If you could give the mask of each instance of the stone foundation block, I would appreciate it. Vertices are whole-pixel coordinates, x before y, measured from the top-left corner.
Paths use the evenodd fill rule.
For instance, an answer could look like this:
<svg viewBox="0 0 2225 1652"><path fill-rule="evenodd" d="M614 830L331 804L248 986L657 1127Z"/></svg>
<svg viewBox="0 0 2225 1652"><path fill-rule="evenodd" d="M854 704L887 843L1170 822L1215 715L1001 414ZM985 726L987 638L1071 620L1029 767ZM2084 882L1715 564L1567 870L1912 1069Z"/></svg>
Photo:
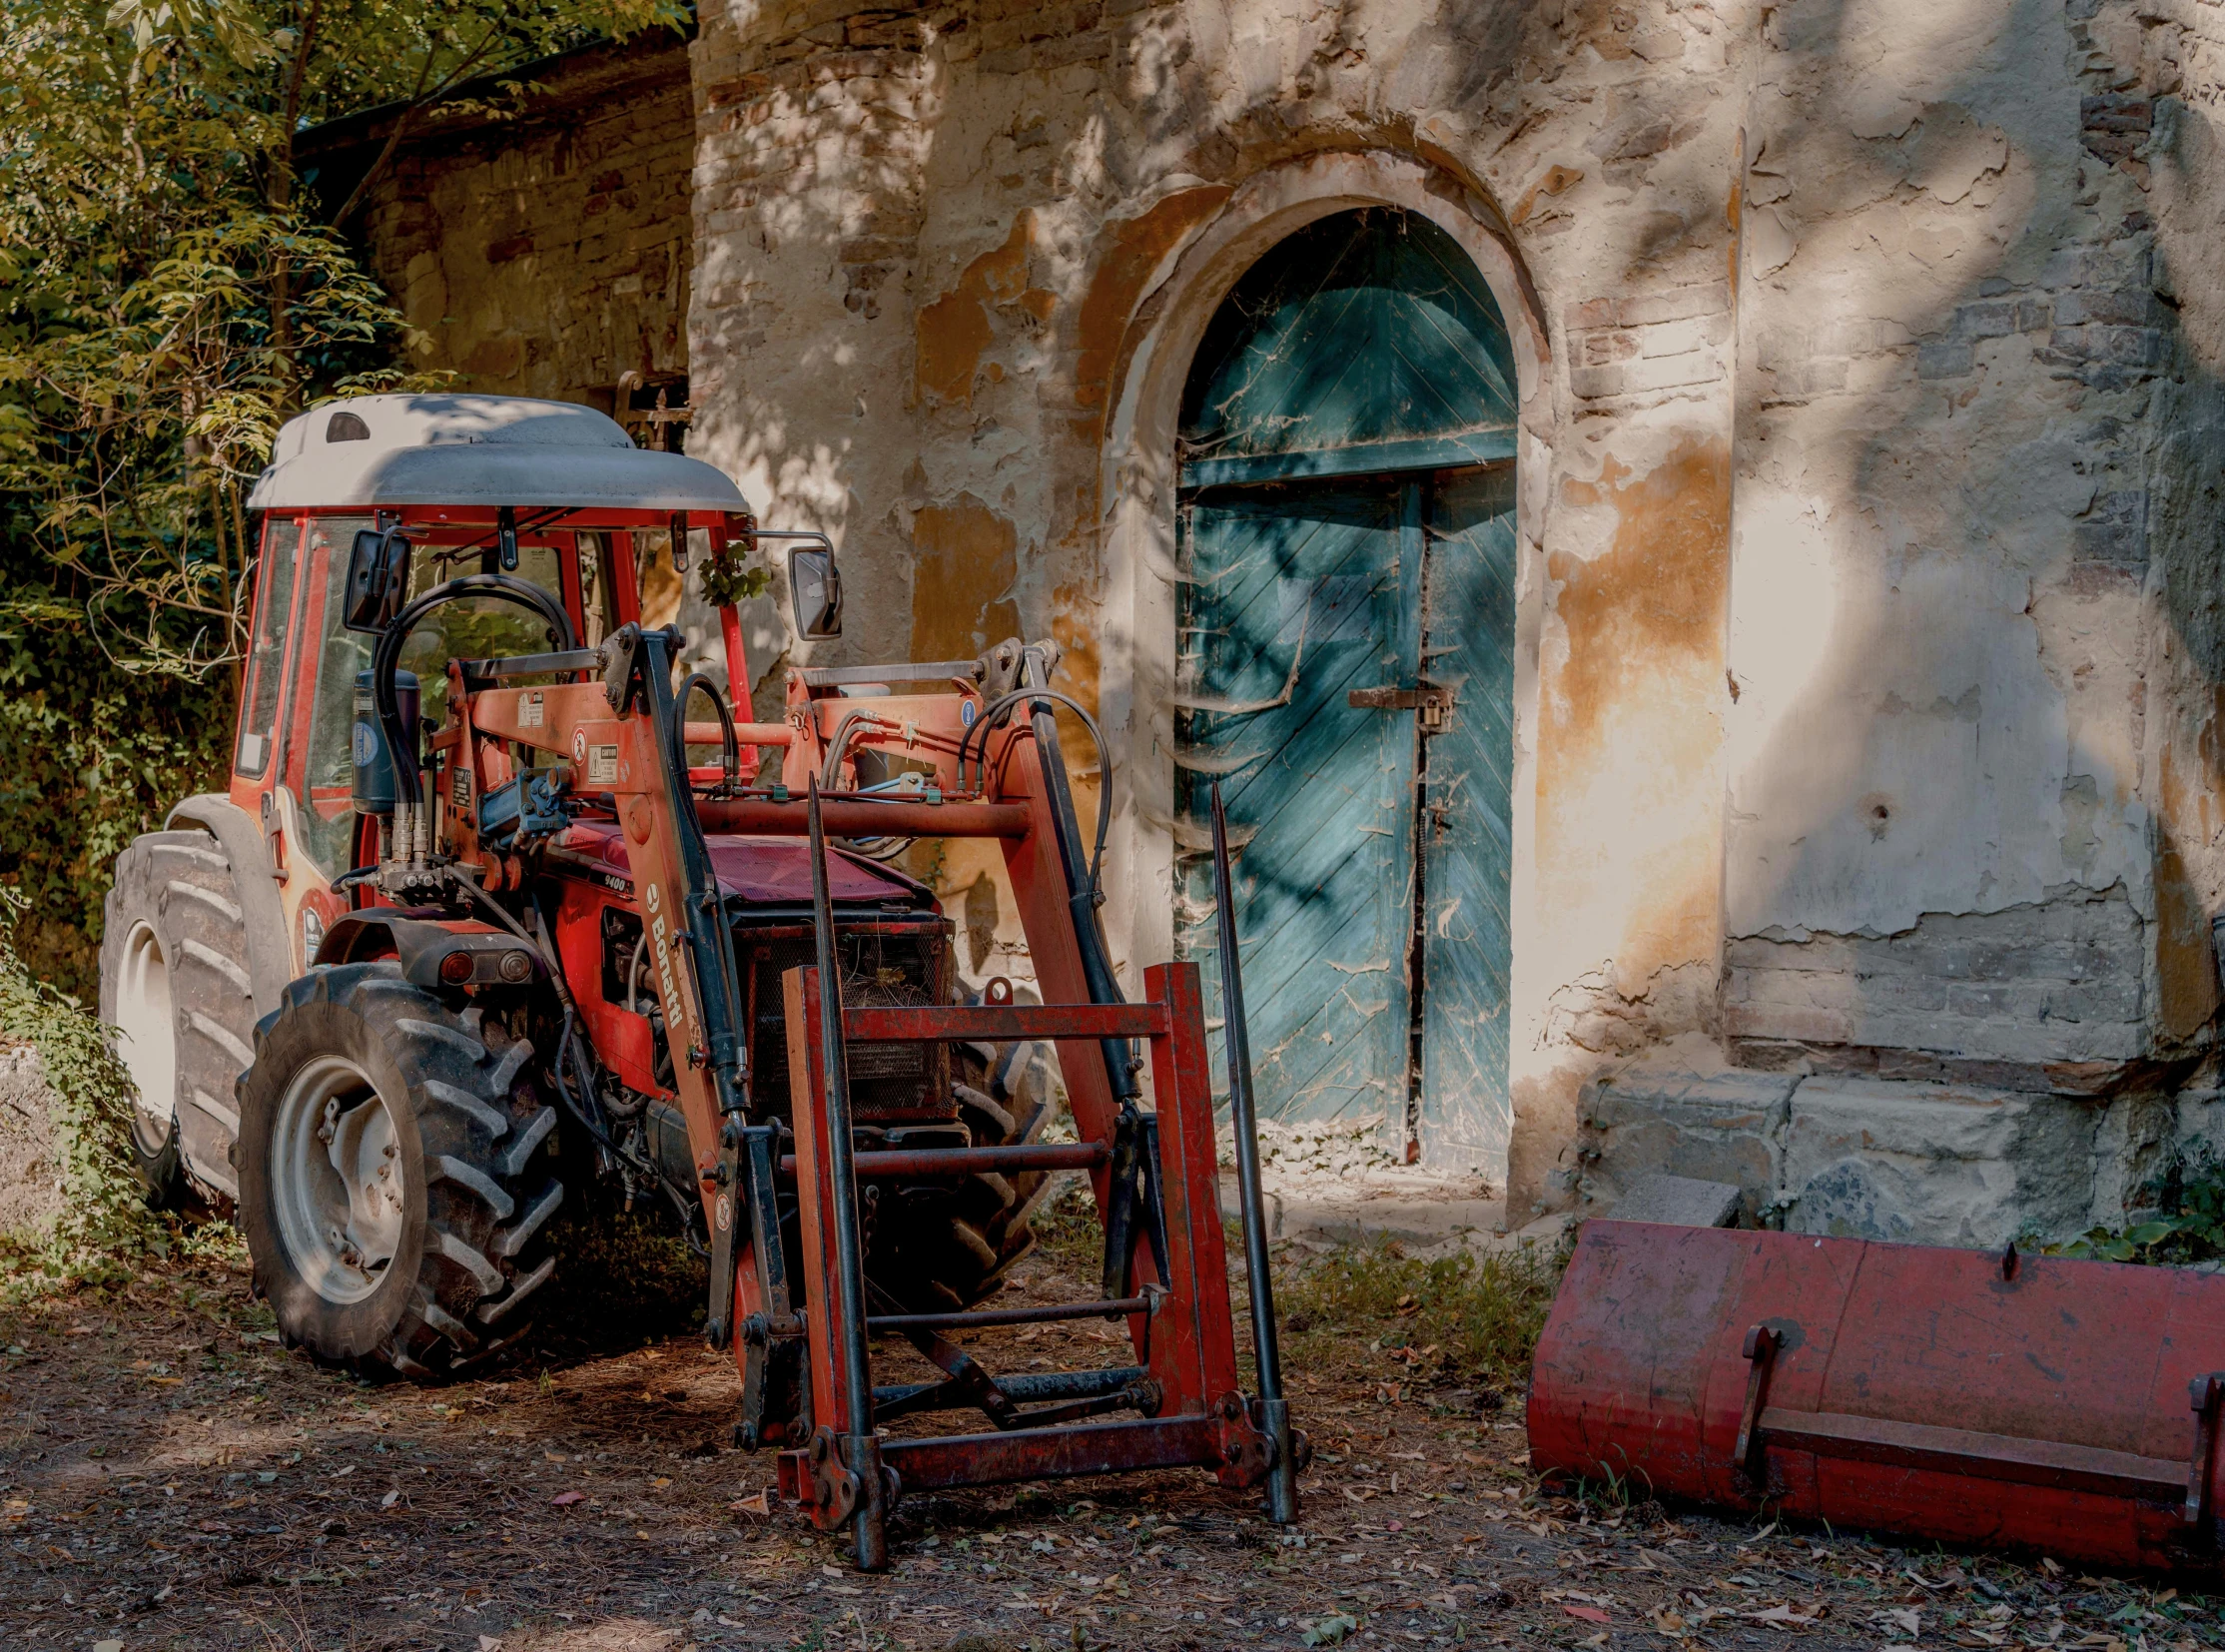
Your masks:
<svg viewBox="0 0 2225 1652"><path fill-rule="evenodd" d="M1783 1142L1797 1076L1730 1068L1711 1039L1693 1033L1647 1051L1586 1087L1579 1105L1588 1167L1580 1186L1586 1209L1603 1214L1643 1178L1656 1174L1736 1186L1744 1192L1741 1220L1752 1222L1781 1181Z"/></svg>
<svg viewBox="0 0 2225 1652"><path fill-rule="evenodd" d="M53 1138L54 1101L36 1051L26 1045L0 1050L0 1233L32 1235L50 1227L63 1208L62 1168Z"/></svg>
<svg viewBox="0 0 2225 1652"><path fill-rule="evenodd" d="M1961 1246L1994 1247L2028 1235L2057 1239L2086 1227L2092 1206L2095 1109L2070 1098L1912 1083L1813 1078L1800 1082L1791 1099L1783 1162L1783 1221L1787 1231Z"/></svg>

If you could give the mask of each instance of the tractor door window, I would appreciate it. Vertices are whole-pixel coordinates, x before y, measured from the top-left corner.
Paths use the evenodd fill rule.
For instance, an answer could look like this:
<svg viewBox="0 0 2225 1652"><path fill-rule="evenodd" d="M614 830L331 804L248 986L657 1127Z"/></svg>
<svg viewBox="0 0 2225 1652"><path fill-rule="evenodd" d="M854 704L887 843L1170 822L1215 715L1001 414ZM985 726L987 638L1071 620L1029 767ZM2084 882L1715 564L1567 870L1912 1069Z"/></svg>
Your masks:
<svg viewBox="0 0 2225 1652"><path fill-rule="evenodd" d="M304 563L306 581L315 581L319 598L313 603L322 635L305 735L300 719L294 720L297 741L303 754L297 773L297 820L306 855L329 880L353 866L356 824L353 807L350 744L353 716L353 690L356 673L369 668L373 638L345 630L340 622L349 558L356 532L375 525L371 517L316 517Z"/></svg>
<svg viewBox="0 0 2225 1652"><path fill-rule="evenodd" d="M322 649L317 668L315 703L307 739L300 819L305 851L327 877L337 876L353 865L357 821L352 806L352 741L355 678L371 666L375 637L346 630L340 622L349 551L356 530L372 525L369 518L320 518L315 546L323 551L316 570L324 591ZM434 727L446 719L447 659L545 651L550 646L543 623L511 604L474 599L438 607L405 643L398 665L420 679L420 715ZM449 578L477 570L478 554L440 561L435 547L420 546L412 562L410 598ZM561 596L557 550L549 546L522 545L518 575Z"/></svg>
<svg viewBox="0 0 2225 1652"><path fill-rule="evenodd" d="M242 778L259 779L268 767L276 733L277 716L284 686L286 641L291 627L301 526L299 520L274 518L267 521L260 569L256 626L250 654L235 768Z"/></svg>

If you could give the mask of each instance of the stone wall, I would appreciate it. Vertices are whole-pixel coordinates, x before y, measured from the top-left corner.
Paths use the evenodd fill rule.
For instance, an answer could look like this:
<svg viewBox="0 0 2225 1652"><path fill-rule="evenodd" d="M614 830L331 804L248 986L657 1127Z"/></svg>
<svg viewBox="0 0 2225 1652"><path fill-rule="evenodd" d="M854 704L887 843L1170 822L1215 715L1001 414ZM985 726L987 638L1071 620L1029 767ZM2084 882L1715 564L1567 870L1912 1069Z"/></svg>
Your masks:
<svg viewBox="0 0 2225 1652"><path fill-rule="evenodd" d="M844 550L850 634L793 653L827 662L968 655L1014 631L1061 642L1068 688L1098 707L1115 749L1081 801L1113 810L1113 950L1129 970L1172 949L1173 430L1188 356L1220 297L1258 254L1313 216L1379 202L1429 216L1471 252L1511 325L1520 377L1513 1149L1500 1166L1512 1220L1612 1198L1615 1164L1677 1155L1695 1072L1758 1118L1739 1162L1758 1216L1979 1239L2122 1209L2162 1143L2205 1130L2220 987L2207 918L2225 904L2225 615L2218 570L2225 279L2208 253L2225 190L2216 112L2225 83L2225 11L2200 0L985 0L860 13L843 0L710 0L692 54L692 135L678 82L416 153L380 194L372 240L428 350L486 388L589 397L624 371L690 374L697 415L689 447L735 474L770 525L825 527ZM935 863L972 974L1028 972L1008 887L982 845L954 844ZM1903 1222L1911 1187L1967 1190Z"/></svg>
<svg viewBox="0 0 2225 1652"><path fill-rule="evenodd" d="M686 47L668 34L570 55L533 71L536 87L517 119L435 118L403 140L368 192L358 226L376 270L414 331L416 364L460 374L455 388L589 403L611 413L620 377L630 372L647 381L684 380L691 266L689 190L693 137ZM326 126L305 146L304 161L330 175L325 193L360 176L390 135L388 125L374 117Z"/></svg>
<svg viewBox="0 0 2225 1652"><path fill-rule="evenodd" d="M29 1045L0 1048L0 1235L31 1236L50 1228L62 1211L64 1198L63 1169L54 1130L56 1100L46 1082L39 1056Z"/></svg>
<svg viewBox="0 0 2225 1652"><path fill-rule="evenodd" d="M1729 244L1718 183L1684 167L1640 167L1635 133L1613 137L1598 160L1563 161L1599 133L1602 97L1633 116L1629 52L1605 67L1585 39L1613 28L1524 6L1472 6L1431 18L1401 6L1256 8L971 5L851 18L841 6L706 9L698 49L697 293L690 326L700 452L734 470L775 520L828 527L842 542L854 584L844 657L968 653L1014 629L1060 640L1071 684L1100 707L1114 743L1115 953L1128 968L1171 950L1171 416L1190 343L1245 263L1311 215L1381 199L1431 213L1477 256L1509 317L1525 379L1523 770L1534 783L1521 825L1517 1198L1533 1198L1572 1127L1576 1086L1594 1063L1560 1028L1598 1006L1634 1041L1688 1029L1712 1014L1720 923L1725 547L1730 490ZM938 870L1004 970L1024 967L1009 899L986 856L959 845ZM1572 236L1584 176L1652 172L1643 208L1609 211ZM1735 150L1731 112L1688 89L1691 154ZM1560 367L1586 348L1561 333L1574 313L1604 359L1579 391ZM1673 217L1633 283L1615 245ZM1557 57L1576 74L1527 111L1535 62Z"/></svg>
<svg viewBox="0 0 2225 1652"><path fill-rule="evenodd" d="M1585 1082L1633 1052L1701 1034L1800 1103L1752 1188L1767 1203L1840 1151L1866 1112L1972 1166L2056 1156L2061 1133L2101 1141L2112 1097L2176 1086L2209 1052L2219 995L2206 918L2225 895L2225 808L2217 799L2225 646L2217 573L2219 281L2201 240L2216 211L2224 14L2198 0L1534 0L979 3L860 14L839 0L736 0L706 6L697 48L696 286L690 322L700 451L736 473L770 519L834 532L854 583L844 658L963 655L1013 630L1055 635L1115 740L1115 949L1128 966L1169 950L1172 387L1211 308L1248 261L1310 215L1380 200L1429 214L1472 250L1511 322L1522 369L1514 1144L1504 1175L1514 1221L1579 1198ZM938 869L984 955L1023 966L1008 899L987 860L961 847ZM2091 1207L2090 1189L2028 1194L2049 1224Z"/></svg>

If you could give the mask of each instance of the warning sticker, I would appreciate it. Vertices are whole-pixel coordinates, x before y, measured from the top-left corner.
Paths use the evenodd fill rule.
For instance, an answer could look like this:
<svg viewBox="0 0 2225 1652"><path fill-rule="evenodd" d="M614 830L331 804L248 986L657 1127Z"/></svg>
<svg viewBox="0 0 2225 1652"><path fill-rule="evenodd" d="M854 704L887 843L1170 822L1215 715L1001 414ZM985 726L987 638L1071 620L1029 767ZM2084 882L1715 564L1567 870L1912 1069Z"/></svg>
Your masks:
<svg viewBox="0 0 2225 1652"><path fill-rule="evenodd" d="M540 691L528 691L521 702L519 723L521 728L538 728L545 726L545 711L543 695Z"/></svg>
<svg viewBox="0 0 2225 1652"><path fill-rule="evenodd" d="M471 788L470 771L467 766L457 765L450 770L450 794L452 806L459 810L468 810L471 800Z"/></svg>
<svg viewBox="0 0 2225 1652"><path fill-rule="evenodd" d="M619 775L618 746L614 744L590 746L587 767L587 784L592 785L616 785Z"/></svg>

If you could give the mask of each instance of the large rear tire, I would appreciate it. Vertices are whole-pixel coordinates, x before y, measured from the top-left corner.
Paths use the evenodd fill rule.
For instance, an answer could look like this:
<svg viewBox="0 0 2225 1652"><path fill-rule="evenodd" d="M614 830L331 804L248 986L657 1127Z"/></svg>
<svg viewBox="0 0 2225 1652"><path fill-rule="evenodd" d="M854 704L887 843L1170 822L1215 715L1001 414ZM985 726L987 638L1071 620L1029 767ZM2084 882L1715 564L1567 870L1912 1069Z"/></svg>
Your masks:
<svg viewBox="0 0 2225 1652"><path fill-rule="evenodd" d="M100 1016L118 1030L117 1050L138 1089L131 1139L135 1166L150 1205L183 1205L192 1193L211 1203L236 1192L230 1151L239 1125L233 1099L238 1078L253 1061L254 1006L246 926L231 864L213 836L198 830L153 832L137 838L120 854L106 906L101 959Z"/></svg>
<svg viewBox="0 0 2225 1652"><path fill-rule="evenodd" d="M281 1009L256 1029L256 1061L240 1088L240 1219L254 1261L257 1286L269 1298L286 1344L364 1373L431 1381L485 1363L530 1331L529 1302L555 1272L544 1226L562 1201L562 1185L551 1173L556 1112L539 1098L534 1047L402 980L396 964L379 962L324 968L289 986Z"/></svg>
<svg viewBox="0 0 2225 1652"><path fill-rule="evenodd" d="M986 1173L969 1176L954 1189L919 1186L900 1194L898 1208L876 1221L869 1270L875 1282L914 1311L950 1311L972 1306L1001 1288L1010 1272L1037 1244L1031 1219L1055 1185L1056 1178L1040 1171L1006 1175ZM954 1052L955 1089L961 1118L976 1146L1012 1146L1038 1137L1054 1111L1053 1089L1039 1047L1026 1045L995 1050L961 1045Z"/></svg>

